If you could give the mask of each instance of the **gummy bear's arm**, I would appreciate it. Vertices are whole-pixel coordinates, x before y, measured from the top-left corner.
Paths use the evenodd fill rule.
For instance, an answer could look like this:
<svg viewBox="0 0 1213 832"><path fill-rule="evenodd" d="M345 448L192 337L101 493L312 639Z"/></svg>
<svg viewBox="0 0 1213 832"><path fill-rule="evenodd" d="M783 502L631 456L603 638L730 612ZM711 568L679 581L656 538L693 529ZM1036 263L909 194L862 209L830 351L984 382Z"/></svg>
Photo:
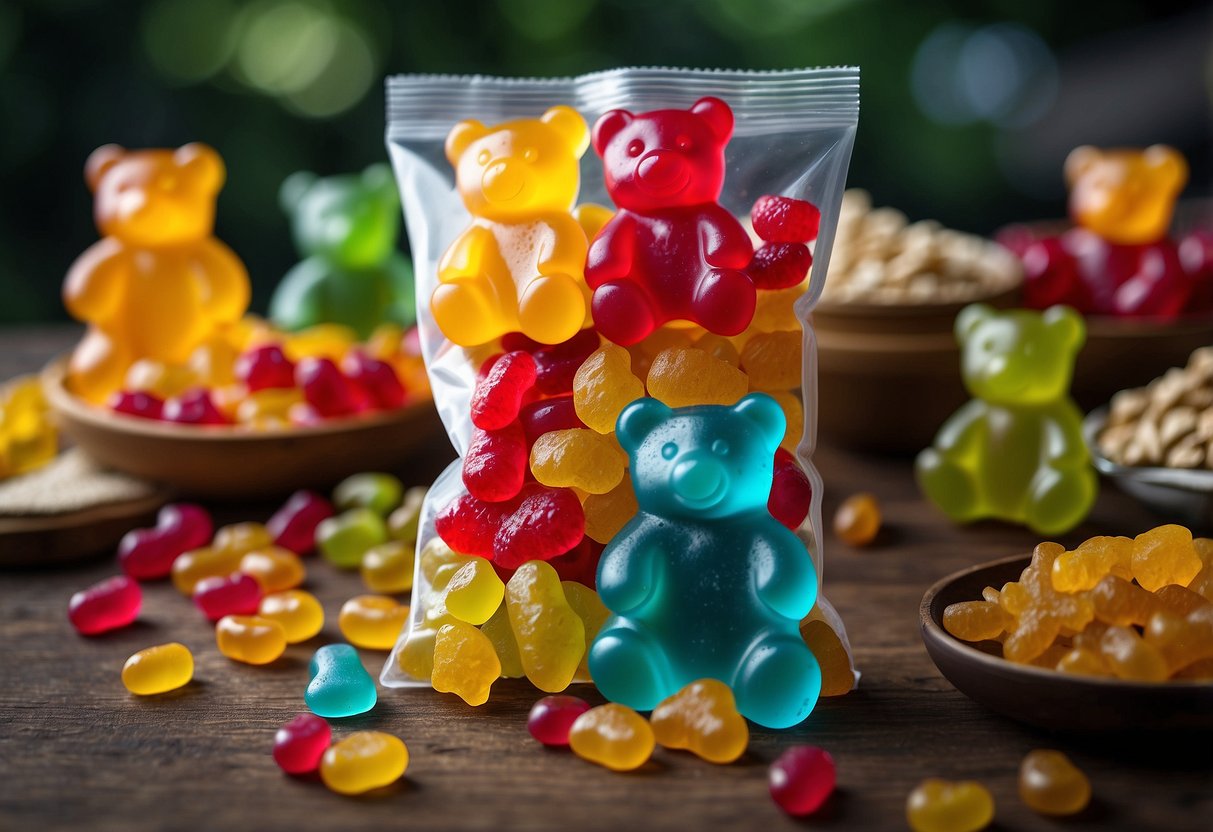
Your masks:
<svg viewBox="0 0 1213 832"><path fill-rule="evenodd" d="M982 441L986 427L987 406L981 399L973 399L963 406L947 420L939 431L933 444L937 451L966 456Z"/></svg>
<svg viewBox="0 0 1213 832"><path fill-rule="evenodd" d="M330 270L320 257L310 257L296 264L280 281L271 298L268 311L271 320L289 330L298 330L321 323L328 319L324 302L324 285Z"/></svg>
<svg viewBox="0 0 1213 832"><path fill-rule="evenodd" d="M440 282L445 283L454 281L460 278L475 276L483 273L486 261L496 246L496 241L489 229L474 223L462 233L443 255L438 266L438 277Z"/></svg>
<svg viewBox="0 0 1213 832"><path fill-rule="evenodd" d="M113 238L106 237L94 244L78 257L69 269L62 291L63 300L69 313L76 319L92 323L99 323L107 320L118 310L125 294L126 277L129 270L129 256L120 242Z"/></svg>
<svg viewBox="0 0 1213 832"><path fill-rule="evenodd" d="M586 283L593 289L606 282L627 276L631 271L633 263L636 231L634 219L624 211L620 211L601 229L590 245L585 270Z"/></svg>
<svg viewBox="0 0 1213 832"><path fill-rule="evenodd" d="M708 265L719 268L743 269L748 266L753 256L753 245L744 228L731 214L718 205L712 205L699 220L700 241L704 259Z"/></svg>
<svg viewBox="0 0 1213 832"><path fill-rule="evenodd" d="M816 601L818 590L816 570L804 544L786 529L781 528L760 535L753 541L750 555L757 596L781 617L799 621L810 612Z"/></svg>
<svg viewBox="0 0 1213 832"><path fill-rule="evenodd" d="M607 548L602 557L598 574L597 587L601 600L612 612L622 615L638 608L649 598L657 584L661 558L660 536L639 523L630 532L626 530Z"/></svg>
<svg viewBox="0 0 1213 832"><path fill-rule="evenodd" d="M579 279L583 276L586 261L588 244L584 230L574 217L568 214L557 214L548 218L548 223L554 233L550 246L544 246L539 253L537 266L540 275L564 274Z"/></svg>
<svg viewBox="0 0 1213 832"><path fill-rule="evenodd" d="M1089 454L1082 435L1081 416L1070 400L1062 400L1054 413L1047 417L1044 424L1043 451L1045 459L1062 467L1082 467L1089 464Z"/></svg>
<svg viewBox="0 0 1213 832"><path fill-rule="evenodd" d="M240 319L248 308L250 297L250 287L248 275L243 263L231 249L216 239L203 240L194 254L201 274L204 291L202 298L204 306L212 320L219 322L232 322Z"/></svg>

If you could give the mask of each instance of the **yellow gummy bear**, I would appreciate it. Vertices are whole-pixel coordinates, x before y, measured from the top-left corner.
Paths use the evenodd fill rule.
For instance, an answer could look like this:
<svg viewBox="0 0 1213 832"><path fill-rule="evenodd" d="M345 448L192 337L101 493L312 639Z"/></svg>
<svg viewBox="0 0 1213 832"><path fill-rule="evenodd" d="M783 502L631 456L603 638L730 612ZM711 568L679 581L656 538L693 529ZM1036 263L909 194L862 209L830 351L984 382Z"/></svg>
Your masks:
<svg viewBox="0 0 1213 832"><path fill-rule="evenodd" d="M627 350L608 341L588 357L577 370L574 379L574 405L578 418L590 428L602 434L612 433L619 414L627 404L645 395L644 383L631 372L632 356Z"/></svg>
<svg viewBox="0 0 1213 832"><path fill-rule="evenodd" d="M748 392L749 382L745 373L727 362L696 348L671 348L663 351L656 356L648 372L647 383L649 395L670 407L679 407L708 404L721 405L733 405Z"/></svg>
<svg viewBox="0 0 1213 832"><path fill-rule="evenodd" d="M1131 149L1103 150L1089 146L1078 147L1066 158L1065 175L1070 190L1069 207L1072 220L1110 242L1120 244L1142 244L1156 242L1164 237L1170 225L1175 203L1188 178L1188 164L1179 151L1165 145L1155 145L1142 150Z"/></svg>
<svg viewBox="0 0 1213 832"><path fill-rule="evenodd" d="M455 170L457 189L474 221L445 252L438 265L439 284L430 300L435 322L450 341L461 346L476 346L516 330L541 343L554 344L568 340L586 324L589 294L583 278L588 242L585 231L571 212L579 189L579 160L589 145L589 130L583 118L569 106L555 106L538 119L521 119L490 127L472 119L458 123L446 139L446 155Z"/></svg>
<svg viewBox="0 0 1213 832"><path fill-rule="evenodd" d="M446 586L444 601L448 612L462 622L477 626L486 623L500 607L504 596L504 585L489 561L480 557L473 557L453 574Z"/></svg>
<svg viewBox="0 0 1213 832"><path fill-rule="evenodd" d="M530 470L537 481L550 487L572 487L589 494L605 494L619 485L623 478L628 459L612 435L605 435L589 429L575 428L547 432L537 438L532 448L530 458Z"/></svg>
<svg viewBox="0 0 1213 832"><path fill-rule="evenodd" d="M731 763L740 757L748 745L749 735L747 723L737 710L732 690L721 681L709 678L692 682L677 693L659 703L650 716L650 722L657 743L667 748L688 750L707 761L719 764Z"/></svg>
<svg viewBox="0 0 1213 832"><path fill-rule="evenodd" d="M468 704L474 706L482 705L488 700L492 683L501 676L502 667L493 644L479 629L467 623L457 622L443 626L436 635L433 662L432 684L436 691L456 694Z"/></svg>
<svg viewBox="0 0 1213 832"><path fill-rule="evenodd" d="M34 470L51 461L57 453L57 434L37 376L23 376L12 380L0 389L0 479Z"/></svg>
<svg viewBox="0 0 1213 832"><path fill-rule="evenodd" d="M581 619L567 602L558 574L551 565L543 561L528 561L518 568L506 586L506 604L510 623L518 645L522 664L528 679L540 690L550 693L562 692L573 679L585 652L585 628Z"/></svg>
<svg viewBox="0 0 1213 832"><path fill-rule="evenodd" d="M220 155L204 144L188 144L176 150L129 151L109 144L91 153L86 166L86 180L94 195L94 216L102 238L74 262L64 282L63 299L70 314L90 327L72 355L68 375L69 387L81 397L98 404L122 385L129 367L141 358L169 364L185 364L194 350L224 324L239 320L248 306L250 294L248 275L239 258L213 236L215 198L226 176Z"/></svg>

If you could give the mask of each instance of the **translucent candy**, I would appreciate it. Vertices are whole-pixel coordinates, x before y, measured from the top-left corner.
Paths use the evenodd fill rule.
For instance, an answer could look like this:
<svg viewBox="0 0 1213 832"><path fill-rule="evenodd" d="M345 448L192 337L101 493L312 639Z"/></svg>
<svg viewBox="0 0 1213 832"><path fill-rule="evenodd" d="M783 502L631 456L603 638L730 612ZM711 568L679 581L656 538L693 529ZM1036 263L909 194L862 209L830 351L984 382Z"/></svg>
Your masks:
<svg viewBox="0 0 1213 832"><path fill-rule="evenodd" d="M755 335L747 341L740 354L741 366L748 377L751 390L774 391L790 390L800 387L802 383L802 335L796 332L774 332Z"/></svg>
<svg viewBox="0 0 1213 832"><path fill-rule="evenodd" d="M1003 608L1015 617L1014 627L1004 642L1004 656L1014 662L1031 662L1047 650L1063 627L1080 632L1094 617L1093 603L1088 598L1055 592L1052 585L1053 561L1066 550L1056 543L1042 543L1035 548L1031 564L1024 570L1018 583L1010 583L1003 587L1001 601Z"/></svg>
<svg viewBox="0 0 1213 832"><path fill-rule="evenodd" d="M447 584L445 596L446 607L452 616L475 627L483 624L500 608L506 588L490 562L482 558L474 557L458 569Z"/></svg>
<svg viewBox="0 0 1213 832"><path fill-rule="evenodd" d="M940 779L929 779L924 781L911 792L906 801L906 815L909 826L916 832L976 832L988 826L994 817L994 801L989 791L977 781L948 781Z"/></svg>
<svg viewBox="0 0 1213 832"><path fill-rule="evenodd" d="M1132 559L1133 576L1144 589L1153 592L1168 584L1188 585L1204 566L1193 544L1191 532L1186 527L1175 525L1163 525L1139 535L1134 539Z"/></svg>
<svg viewBox="0 0 1213 832"><path fill-rule="evenodd" d="M409 615L409 607L401 604L391 597L380 595L361 595L347 600L343 605L339 614L338 624L341 632L353 645L368 649L390 650L394 645L401 631L407 623Z"/></svg>
<svg viewBox="0 0 1213 832"><path fill-rule="evenodd" d="M783 391L770 391L769 395L777 402L783 411L787 425L784 437L779 447L794 454L803 438L805 423L805 417L803 404L799 396L795 393Z"/></svg>
<svg viewBox="0 0 1213 832"><path fill-rule="evenodd" d="M1093 537L1083 542L1073 552L1064 552L1054 561L1052 576L1053 587L1060 592L1075 592L1092 589L1107 575L1112 574L1126 580L1131 579L1131 560L1134 542L1125 537Z"/></svg>
<svg viewBox="0 0 1213 832"><path fill-rule="evenodd" d="M177 503L164 506L158 514L155 528L135 529L126 533L119 542L117 556L123 571L136 580L146 580L166 577L171 573L173 562L185 551L205 546L211 539L213 531L210 513L200 506L187 503Z"/></svg>
<svg viewBox="0 0 1213 832"><path fill-rule="evenodd" d="M239 558L251 551L264 548L274 543L267 528L263 524L252 522L242 522L219 528L216 532L211 548L219 552L223 552L235 558L238 563Z"/></svg>
<svg viewBox="0 0 1213 832"><path fill-rule="evenodd" d="M613 433L618 415L628 403L645 395L645 385L632 373L630 356L627 350L614 344L606 343L590 355L577 371L574 380L574 402L577 415L586 426L602 434Z"/></svg>
<svg viewBox="0 0 1213 832"><path fill-rule="evenodd" d="M772 484L767 504L768 512L787 528L794 531L803 523L811 507L812 493L811 483L803 470L792 456L781 448L775 455Z"/></svg>
<svg viewBox="0 0 1213 832"><path fill-rule="evenodd" d="M387 528L380 513L368 507L352 508L320 522L316 529L315 539L317 547L326 560L341 568L356 569L360 567L363 556L372 547L385 542L388 537Z"/></svg>
<svg viewBox="0 0 1213 832"><path fill-rule="evenodd" d="M824 697L845 695L853 689L855 684L854 668L851 656L838 634L820 614L819 610L816 606L810 615L800 623L801 636L817 661L821 674L821 687L820 696Z"/></svg>
<svg viewBox="0 0 1213 832"><path fill-rule="evenodd" d="M474 425L484 430L495 430L503 428L518 418L525 396L535 383L537 371L535 361L529 353L514 350L493 360L487 371L482 369L470 403L471 419Z"/></svg>
<svg viewBox="0 0 1213 832"><path fill-rule="evenodd" d="M239 571L255 579L265 593L279 592L294 588L302 584L306 577L306 570L298 556L290 550L279 546L271 546L263 549L255 550L244 555L239 563Z"/></svg>
<svg viewBox="0 0 1213 832"><path fill-rule="evenodd" d="M569 745L577 756L615 771L629 771L639 767L649 760L655 745L655 736L648 722L632 709L615 702L589 709L575 719L569 732Z"/></svg>
<svg viewBox="0 0 1213 832"><path fill-rule="evenodd" d="M755 231L762 240L771 242L794 243L803 243L816 240L820 224L821 212L816 206L807 201L776 195L759 196L751 211L751 220Z"/></svg>
<svg viewBox="0 0 1213 832"><path fill-rule="evenodd" d="M952 635L965 641L973 642L998 639L1015 621L997 604L985 601L967 601L951 604L945 609L943 617L943 626Z"/></svg>
<svg viewBox="0 0 1213 832"><path fill-rule="evenodd" d="M1114 575L1109 575L1101 579L1088 596L1092 602L1095 617L1108 624L1122 627L1132 625L1144 626L1151 616L1158 608L1157 599L1139 586Z"/></svg>
<svg viewBox="0 0 1213 832"><path fill-rule="evenodd" d="M196 585L193 594L194 603L210 621L216 621L228 615L250 615L257 612L263 593L261 587L255 579L248 575L236 573L229 576L220 576L201 579Z"/></svg>
<svg viewBox="0 0 1213 832"><path fill-rule="evenodd" d="M267 521L266 527L275 544L301 555L309 554L315 547L315 536L318 524L334 515L333 506L323 496L311 491L302 490L294 492L283 506Z"/></svg>
<svg viewBox="0 0 1213 832"><path fill-rule="evenodd" d="M101 581L86 589L72 594L68 607L68 617L74 628L82 635L93 635L128 626L138 618L142 600L142 593L137 582L126 576L116 576Z"/></svg>
<svg viewBox="0 0 1213 832"><path fill-rule="evenodd" d="M295 374L296 386L302 390L305 402L323 418L336 418L350 416L364 411L369 408L370 403L366 393L343 374L334 361L328 358L307 357L298 362Z"/></svg>
<svg viewBox="0 0 1213 832"><path fill-rule="evenodd" d="M1111 672L1098 652L1082 647L1075 647L1070 650L1057 662L1055 669L1061 672L1091 676L1110 676Z"/></svg>
<svg viewBox="0 0 1213 832"><path fill-rule="evenodd" d="M341 370L349 381L360 390L369 402L369 410L390 410L403 406L409 394L396 371L390 363L370 357L360 349L352 349L344 357L341 364Z"/></svg>
<svg viewBox="0 0 1213 832"><path fill-rule="evenodd" d="M307 358L323 358L333 362L338 361L353 346L357 339L357 334L349 327L333 323L322 323L288 334L283 343L283 349L289 359L298 363Z"/></svg>
<svg viewBox="0 0 1213 832"><path fill-rule="evenodd" d="M1157 601L1159 609L1165 610L1180 616L1186 616L1200 608L1208 606L1210 602L1202 596L1188 588L1174 584L1168 584L1155 592L1154 596Z"/></svg>
<svg viewBox="0 0 1213 832"><path fill-rule="evenodd" d="M1082 811L1088 805L1091 795L1091 787L1088 778L1061 751L1045 750L1035 750L1028 753L1020 765L1018 785L1020 797L1033 810L1044 815L1059 816L1072 815Z"/></svg>
<svg viewBox="0 0 1213 832"><path fill-rule="evenodd" d="M364 584L373 592L383 594L395 594L409 591L413 584L415 547L412 542L395 539L368 549L363 558L360 569Z"/></svg>
<svg viewBox="0 0 1213 832"><path fill-rule="evenodd" d="M585 651L585 629L581 619L567 602L558 574L548 563L530 560L519 567L506 586L505 600L511 627L518 645L521 661L527 677L540 690L552 693L563 691L573 679Z"/></svg>
<svg viewBox="0 0 1213 832"><path fill-rule="evenodd" d="M356 650L348 644L331 644L318 648L309 665L309 679L304 698L309 709L318 716L329 718L341 718L363 713L372 709L377 701L377 693L374 682L364 668Z"/></svg>
<svg viewBox="0 0 1213 832"><path fill-rule="evenodd" d="M1188 178L1188 166L1183 156L1173 148L1163 145L1156 145L1143 149L1104 150L1090 146L1076 147L1065 160L1065 174L1069 190L1069 213L1076 223L1115 243L1128 244L1151 243L1165 236L1171 222L1176 200Z"/></svg>
<svg viewBox="0 0 1213 832"><path fill-rule="evenodd" d="M868 545L874 540L879 532L882 520L880 506L874 495L867 493L859 493L851 496L844 500L835 513L833 525L835 534L847 545L859 547Z"/></svg>
<svg viewBox="0 0 1213 832"><path fill-rule="evenodd" d="M646 384L650 396L670 407L711 404L722 405L733 405L747 393L749 384L746 374L729 363L713 357L702 350L690 348L666 350L658 354L649 370Z"/></svg>
<svg viewBox="0 0 1213 832"><path fill-rule="evenodd" d="M582 503L585 519L585 535L600 543L608 543L638 511L638 505L630 477L624 472L623 477L615 487L602 494L587 494Z"/></svg>
<svg viewBox="0 0 1213 832"><path fill-rule="evenodd" d="M517 642L510 624L506 605L501 605L489 620L479 628L492 644L501 664L501 676L508 678L522 678L525 674Z"/></svg>
<svg viewBox="0 0 1213 832"><path fill-rule="evenodd" d="M500 567L512 569L529 559L549 559L568 551L584 537L584 512L573 490L552 488L536 483L527 483L514 499L500 503L483 502L466 493L440 510L435 520L436 531L446 544L464 553L490 558Z"/></svg>
<svg viewBox="0 0 1213 832"><path fill-rule="evenodd" d="M420 486L414 486L405 491L400 506L392 511L388 518L389 535L392 539L412 543L416 541L418 534L421 509L428 489Z"/></svg>
<svg viewBox="0 0 1213 832"><path fill-rule="evenodd" d="M501 664L492 642L479 630L470 624L460 621L443 625L436 634L431 682L435 690L455 694L472 706L484 704L489 698L491 686L501 675Z"/></svg>
<svg viewBox="0 0 1213 832"><path fill-rule="evenodd" d="M519 416L528 444L533 445L538 438L547 432L587 427L577 415L574 400L571 394L531 402L523 407Z"/></svg>
<svg viewBox="0 0 1213 832"><path fill-rule="evenodd" d="M262 599L257 613L259 617L277 622L282 627L288 644L294 644L309 640L318 634L323 627L325 615L319 600L309 592L298 589L293 589L267 595Z"/></svg>
<svg viewBox="0 0 1213 832"><path fill-rule="evenodd" d="M244 553L209 547L204 547L182 553L172 562L171 573L174 586L183 595L192 596L197 583L205 578L227 576L237 569Z"/></svg>
<svg viewBox="0 0 1213 832"><path fill-rule="evenodd" d="M590 647L610 614L595 590L575 581L563 580L561 584L566 601L581 620L585 631L585 651L579 664L576 679L589 681L590 677L588 666L588 655Z"/></svg>
<svg viewBox="0 0 1213 832"><path fill-rule="evenodd" d="M471 495L480 500L495 503L509 500L515 497L522 488L528 469L528 452L526 435L520 422L516 420L497 430L473 429L471 440L463 459L462 470L463 483Z"/></svg>
<svg viewBox="0 0 1213 832"><path fill-rule="evenodd" d="M590 494L605 494L618 486L623 478L628 459L612 437L587 429L573 429L546 433L536 440L530 454L530 469L536 480L545 485L556 487L571 487Z"/></svg>
<svg viewBox="0 0 1213 832"><path fill-rule="evenodd" d="M349 476L337 485L333 493L333 500L338 510L343 511L359 508L368 508L384 518L401 503L403 492L403 485L397 477L389 474L373 472L365 472Z"/></svg>
<svg viewBox="0 0 1213 832"><path fill-rule="evenodd" d="M287 642L283 626L276 621L256 616L229 615L220 619L215 629L217 646L222 654L232 660L254 665L268 664L281 656L285 650Z"/></svg>
<svg viewBox="0 0 1213 832"><path fill-rule="evenodd" d="M1169 673L1166 661L1160 651L1153 645L1140 638L1133 629L1113 626L1104 633L1100 644L1102 657L1113 674L1119 678L1134 681L1158 682L1167 679Z"/></svg>
<svg viewBox="0 0 1213 832"><path fill-rule="evenodd" d="M280 727L275 735L273 750L274 760L284 772L291 774L305 774L314 771L319 767L321 759L331 742L331 729L324 719L309 713L301 713Z"/></svg>
<svg viewBox="0 0 1213 832"><path fill-rule="evenodd" d="M32 471L50 462L58 452L58 434L42 389L38 376L21 376L0 384L0 479Z"/></svg>
<svg viewBox="0 0 1213 832"><path fill-rule="evenodd" d="M801 325L794 309L795 302L805 294L806 288L804 284L807 280L790 288L768 291L758 290L757 301L752 323L746 333L757 332L791 331L801 332Z"/></svg>
<svg viewBox="0 0 1213 832"><path fill-rule="evenodd" d="M1161 652L1169 669L1173 673L1196 663L1213 658L1213 608L1206 606L1194 610L1184 616L1169 612L1157 612L1151 618L1144 632L1145 641Z"/></svg>
<svg viewBox="0 0 1213 832"><path fill-rule="evenodd" d="M244 384L251 393L267 389L294 387L294 364L285 354L279 344L266 344L255 347L239 356L234 367L235 376Z"/></svg>
<svg viewBox="0 0 1213 832"><path fill-rule="evenodd" d="M531 350L537 369L535 388L538 393L547 396L568 394L573 392L575 374L588 357L599 347L601 340L598 334L592 329L584 329L563 343L547 346L536 343ZM506 340L502 339L505 347Z"/></svg>
<svg viewBox="0 0 1213 832"><path fill-rule="evenodd" d="M798 817L806 816L817 812L835 790L836 782L836 770L832 755L816 746L798 745L790 748L779 756L771 765L769 771L769 787L773 800L788 814Z"/></svg>
<svg viewBox="0 0 1213 832"><path fill-rule="evenodd" d="M719 764L731 763L740 757L748 746L749 732L745 720L737 711L732 691L726 684L714 679L704 679L692 683L657 705L650 717L650 723L657 743L667 748L688 750L707 761Z"/></svg>
<svg viewBox="0 0 1213 832"><path fill-rule="evenodd" d="M320 773L323 781L330 790L345 795L355 795L389 785L404 775L409 761L409 753L404 743L397 737L377 731L361 731L352 734L331 746L325 751L320 764Z"/></svg>
<svg viewBox="0 0 1213 832"><path fill-rule="evenodd" d="M532 707L528 716L527 725L530 735L543 745L557 747L568 746L571 728L577 718L590 709L589 703L577 697L568 695L549 695L538 700Z"/></svg>
<svg viewBox="0 0 1213 832"><path fill-rule="evenodd" d="M167 692L184 686L192 679L194 667L193 657L188 648L181 644L173 642L143 649L128 658L122 670L122 681L127 690L138 695L152 695Z"/></svg>
<svg viewBox="0 0 1213 832"><path fill-rule="evenodd" d="M741 363L741 358L737 348L730 339L710 332L706 332L693 342L694 347L707 353L711 356L730 364L735 367L739 367Z"/></svg>
<svg viewBox="0 0 1213 832"><path fill-rule="evenodd" d="M404 645L397 655L397 663L402 671L417 680L430 681L433 673L436 635L437 631L431 627L414 627L409 632Z"/></svg>

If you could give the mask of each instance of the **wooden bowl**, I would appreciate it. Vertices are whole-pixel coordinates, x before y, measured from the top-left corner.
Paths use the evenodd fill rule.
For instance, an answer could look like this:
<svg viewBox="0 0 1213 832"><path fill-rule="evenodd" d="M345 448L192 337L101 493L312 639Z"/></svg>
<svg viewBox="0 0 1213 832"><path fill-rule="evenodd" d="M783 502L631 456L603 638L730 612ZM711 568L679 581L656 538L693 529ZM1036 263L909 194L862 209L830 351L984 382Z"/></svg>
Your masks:
<svg viewBox="0 0 1213 832"><path fill-rule="evenodd" d="M87 453L108 467L172 487L183 496L220 500L272 498L303 487L322 488L358 471L399 469L414 453L446 440L441 423L431 402L423 401L400 409L276 432L252 432L223 427L192 427L123 416L84 403L65 388L66 358L59 358L47 366L41 375L47 398L62 430Z"/></svg>
<svg viewBox="0 0 1213 832"><path fill-rule="evenodd" d="M952 603L980 599L984 586L1001 587L1005 582L1017 580L1031 557L1015 556L959 571L939 581L926 592L920 606L921 632L928 653L944 677L968 697L1014 720L1053 730L1073 732L1213 732L1213 681L1172 681L1160 683L1140 683L1067 674L1047 669L1016 664L1001 658L997 642L966 643L953 637L941 626L944 609Z"/></svg>

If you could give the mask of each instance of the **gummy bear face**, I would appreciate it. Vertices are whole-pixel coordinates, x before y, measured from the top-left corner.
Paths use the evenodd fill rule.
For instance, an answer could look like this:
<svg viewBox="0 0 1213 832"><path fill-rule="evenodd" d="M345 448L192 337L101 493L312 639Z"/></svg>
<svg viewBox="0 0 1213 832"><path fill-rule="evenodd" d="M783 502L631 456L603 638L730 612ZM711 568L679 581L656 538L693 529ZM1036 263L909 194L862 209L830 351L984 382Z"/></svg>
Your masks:
<svg viewBox="0 0 1213 832"><path fill-rule="evenodd" d="M773 453L781 440L786 426L783 412L772 398L759 392L745 397L733 406L701 406L672 409L652 398L638 399L623 410L617 424L617 436L630 457L633 482L640 509L663 517L693 519L720 519L758 508L764 511L772 482Z"/></svg>
<svg viewBox="0 0 1213 832"><path fill-rule="evenodd" d="M365 268L384 262L396 247L400 225L399 199L389 166L380 164L368 167L362 174L319 178L308 172L295 173L284 182L280 192L280 201L284 210L291 218L295 241L303 256L320 256L349 268Z"/></svg>
<svg viewBox="0 0 1213 832"><path fill-rule="evenodd" d="M998 312L982 304L974 304L965 308L956 319L956 335L962 349L962 375L966 387L973 396L992 403L1004 405L1032 405L1054 401L1067 394L1072 374L1075 357L1085 338L1085 328L1081 317L1069 307L1055 306L1041 313L1024 310Z"/></svg>
<svg viewBox="0 0 1213 832"><path fill-rule="evenodd" d="M1102 150L1088 146L1076 148L1066 159L1065 174L1070 190L1069 205L1071 216L1075 222L1113 243L1135 244L1156 242L1166 234L1171 221L1175 200L1186 183L1189 168L1182 155L1170 147L1157 144L1144 150Z"/></svg>
<svg viewBox="0 0 1213 832"><path fill-rule="evenodd" d="M728 104L716 98L703 98L687 110L662 110L635 115L625 110L614 110L603 115L595 125L593 139L595 150L603 158L606 186L613 200L619 207L643 213L656 209L716 202L722 189L724 177L724 148L732 134L733 116Z"/></svg>
<svg viewBox="0 0 1213 832"><path fill-rule="evenodd" d="M117 238L132 245L149 247L175 245L203 239L211 235L214 221L215 197L223 183L225 174L222 160L211 147L195 143L173 150L128 151L115 145L103 146L92 153L86 165L86 180L95 197L94 206L95 221L102 235Z"/></svg>
<svg viewBox="0 0 1213 832"><path fill-rule="evenodd" d="M448 134L445 153L456 171L456 185L469 212L476 216L499 222L516 222L549 212L567 212L571 208L579 190L579 160L589 145L588 128L583 118L569 106L549 108L540 119L522 119L504 123L491 128L473 120L461 122Z"/></svg>

